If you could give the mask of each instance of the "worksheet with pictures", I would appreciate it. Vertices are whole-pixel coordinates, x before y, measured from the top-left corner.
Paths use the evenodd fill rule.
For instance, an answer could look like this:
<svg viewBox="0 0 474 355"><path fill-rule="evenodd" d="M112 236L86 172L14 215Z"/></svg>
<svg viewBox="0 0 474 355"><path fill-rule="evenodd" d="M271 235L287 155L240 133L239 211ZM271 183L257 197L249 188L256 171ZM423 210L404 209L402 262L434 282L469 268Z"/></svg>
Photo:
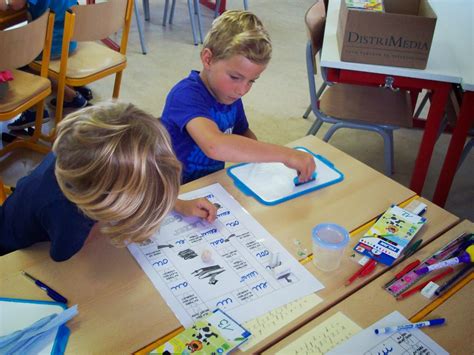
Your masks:
<svg viewBox="0 0 474 355"><path fill-rule="evenodd" d="M222 309L237 321L242 323L259 316L275 308L322 289L323 285L313 276L294 258L219 184L215 184L181 195L181 199L191 199L204 196L218 207L217 220L211 224L199 218L185 217L173 211L164 220L158 232L145 242L128 245L130 251L185 328L189 327L197 320L205 317L216 308Z"/></svg>

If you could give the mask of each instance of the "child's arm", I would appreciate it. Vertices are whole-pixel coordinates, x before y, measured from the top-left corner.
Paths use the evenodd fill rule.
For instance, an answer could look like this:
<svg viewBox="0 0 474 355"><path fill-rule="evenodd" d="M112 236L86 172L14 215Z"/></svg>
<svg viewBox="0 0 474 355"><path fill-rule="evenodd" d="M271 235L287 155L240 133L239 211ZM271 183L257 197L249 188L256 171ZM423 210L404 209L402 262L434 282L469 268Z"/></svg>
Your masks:
<svg viewBox="0 0 474 355"><path fill-rule="evenodd" d="M183 200L177 199L175 206L175 211L186 216L194 216L202 218L206 220L211 223L216 219L217 207L210 202L205 198L199 198L191 200Z"/></svg>
<svg viewBox="0 0 474 355"><path fill-rule="evenodd" d="M308 153L274 144L260 142L247 136L243 136L234 134L226 134L222 133L214 122L209 119L202 117L197 117L188 122L186 129L193 139L208 157L217 160L229 162L280 162L293 169L299 171L299 181L304 182L308 181L315 170L316 166L312 155Z"/></svg>

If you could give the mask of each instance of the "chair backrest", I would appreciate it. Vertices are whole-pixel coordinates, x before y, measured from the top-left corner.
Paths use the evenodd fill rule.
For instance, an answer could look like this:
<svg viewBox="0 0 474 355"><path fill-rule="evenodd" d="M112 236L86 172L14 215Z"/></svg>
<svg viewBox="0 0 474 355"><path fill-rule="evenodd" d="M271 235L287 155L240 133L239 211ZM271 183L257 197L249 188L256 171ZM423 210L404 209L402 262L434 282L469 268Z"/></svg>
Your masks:
<svg viewBox="0 0 474 355"><path fill-rule="evenodd" d="M6 194L4 189L4 185L2 180L0 177L0 204L1 206L6 199Z"/></svg>
<svg viewBox="0 0 474 355"><path fill-rule="evenodd" d="M8 30L0 31L0 70L13 69L22 67L34 61L44 49L43 56L48 63L44 63L48 68L51 45L52 33L54 18L54 14L47 10L42 16L24 26L17 28Z"/></svg>
<svg viewBox="0 0 474 355"><path fill-rule="evenodd" d="M307 27L307 31L309 39L312 45L313 56L317 54L322 47L323 41L325 24L326 20L326 1L319 0L310 7L306 13L305 18L305 22Z"/></svg>
<svg viewBox="0 0 474 355"><path fill-rule="evenodd" d="M95 4L85 5L78 5L71 7L70 11L75 15L74 24L74 30L70 40L81 41L92 41L104 39L127 25L127 21L130 22L133 2L129 0L108 0L110 1Z"/></svg>

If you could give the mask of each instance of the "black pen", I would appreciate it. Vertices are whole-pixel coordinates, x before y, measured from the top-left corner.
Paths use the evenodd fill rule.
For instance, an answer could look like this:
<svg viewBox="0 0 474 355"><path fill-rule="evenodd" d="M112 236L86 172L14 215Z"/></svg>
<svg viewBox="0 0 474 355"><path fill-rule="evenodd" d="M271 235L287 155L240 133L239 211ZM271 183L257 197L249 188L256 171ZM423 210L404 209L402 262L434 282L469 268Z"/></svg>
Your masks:
<svg viewBox="0 0 474 355"><path fill-rule="evenodd" d="M454 286L455 283L459 280L466 274L471 271L471 270L474 265L470 264L465 266L456 274L444 284L439 288L435 291L435 296L439 296L443 293L449 289Z"/></svg>
<svg viewBox="0 0 474 355"><path fill-rule="evenodd" d="M50 298L57 302L67 304L68 300L60 294L39 280L27 273L23 271L22 270L23 275L30 279L31 280L40 288L45 291Z"/></svg>

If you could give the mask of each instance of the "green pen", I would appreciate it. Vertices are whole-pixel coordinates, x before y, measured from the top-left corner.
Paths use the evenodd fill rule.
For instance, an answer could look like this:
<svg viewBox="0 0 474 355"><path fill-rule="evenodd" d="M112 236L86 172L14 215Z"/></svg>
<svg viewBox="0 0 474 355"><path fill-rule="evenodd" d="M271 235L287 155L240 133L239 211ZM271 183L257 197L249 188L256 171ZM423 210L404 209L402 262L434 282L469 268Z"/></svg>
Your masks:
<svg viewBox="0 0 474 355"><path fill-rule="evenodd" d="M419 248L423 240L421 239L419 239L410 246L408 247L404 253L403 259L407 258L415 253Z"/></svg>

